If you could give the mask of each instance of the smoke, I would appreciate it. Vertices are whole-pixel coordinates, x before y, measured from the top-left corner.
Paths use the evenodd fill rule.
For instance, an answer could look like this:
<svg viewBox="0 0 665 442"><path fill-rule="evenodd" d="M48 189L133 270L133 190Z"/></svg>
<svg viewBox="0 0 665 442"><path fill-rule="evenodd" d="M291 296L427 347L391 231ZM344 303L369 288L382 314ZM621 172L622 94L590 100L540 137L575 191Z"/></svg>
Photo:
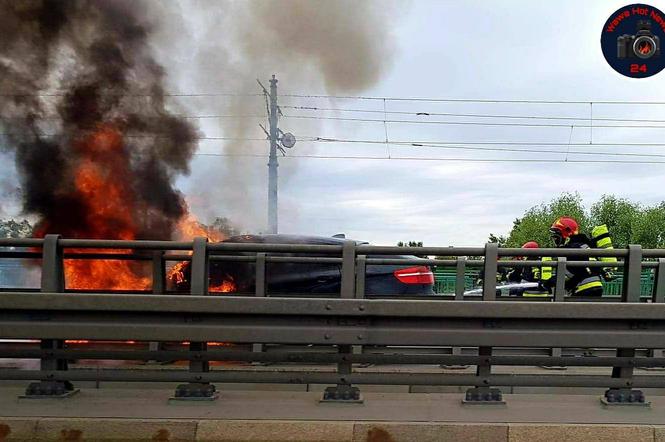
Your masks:
<svg viewBox="0 0 665 442"><path fill-rule="evenodd" d="M0 48L0 122L5 138L4 146L14 153L22 188L24 212L37 216L36 232L40 235L47 233L59 233L67 237L88 237L162 239L171 238L176 222L188 211L184 199L174 186L175 177L189 172L189 161L196 147L196 133L191 125L169 113L165 103L164 70L154 59L149 41L151 30L144 5L130 0L0 0L0 26L3 30Z"/></svg>
<svg viewBox="0 0 665 442"><path fill-rule="evenodd" d="M405 4L392 1L346 0L256 0L240 1L183 0L154 8L153 13L159 16L161 25L154 36L162 50L160 58L170 67L169 72L181 72L181 77L173 79L174 87L183 91L230 92L239 96L189 98L185 103L194 115L259 115L265 112L264 97L249 97L243 95L260 93L257 78L267 87L270 76L277 73L279 94L316 92L332 94L357 93L371 88L388 72L395 52L391 27L405 8ZM267 188L267 168L262 160L226 156L218 159L206 158L197 163L197 170L206 170L192 184L192 191L203 204L191 204L196 211L210 217L223 213L250 230L265 229ZM265 123L265 119L248 117L201 120L201 129L210 135L239 139L225 142L221 147L219 141L201 142L201 151L230 154L266 154L266 143L242 140L248 138L260 138L265 136L257 124ZM296 136L317 134L321 125L317 120L304 122L286 119L279 124L283 130L294 132ZM280 185L284 184L298 163L291 160L280 163ZM301 143L293 150L303 154L312 147ZM283 96L280 104L297 104Z"/></svg>
<svg viewBox="0 0 665 442"><path fill-rule="evenodd" d="M0 142L14 156L22 187L23 211L36 217L38 234L59 233L67 237L104 237L154 239L171 238L176 224L188 211L182 194L176 189L175 180L189 173L189 163L197 146L202 153L266 154L266 144L243 140L265 136L257 125L266 118L247 117L197 120L202 135L239 139L233 141L197 140L198 135L189 121L171 114L176 100L165 95L165 87L179 92L231 92L237 96L178 97L180 113L191 115L258 115L266 111L263 96L246 96L260 92L255 78L266 82L272 73L278 74L280 93L314 91L332 94L355 93L369 89L388 72L394 51L391 27L402 8L391 1L347 0L252 0L248 1L184 0L165 2L154 0L0 0L0 124L5 137ZM192 209L204 217L225 216L249 230L263 230L266 218L267 170L261 160L225 156L196 158L196 175L187 181ZM297 124L291 120L280 125L298 136L317 134L320 124L314 121ZM280 184L284 184L298 163L291 161L280 164ZM299 144L300 154L308 147Z"/></svg>

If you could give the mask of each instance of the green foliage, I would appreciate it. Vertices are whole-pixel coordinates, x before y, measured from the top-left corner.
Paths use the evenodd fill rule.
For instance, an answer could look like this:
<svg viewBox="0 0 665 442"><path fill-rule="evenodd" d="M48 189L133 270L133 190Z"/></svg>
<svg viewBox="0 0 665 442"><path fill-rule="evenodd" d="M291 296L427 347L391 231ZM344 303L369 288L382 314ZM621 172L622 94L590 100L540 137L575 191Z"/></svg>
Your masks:
<svg viewBox="0 0 665 442"><path fill-rule="evenodd" d="M19 221L12 219L0 219L0 237L5 238L22 238L31 236L33 231L33 227L28 220L24 219Z"/></svg>
<svg viewBox="0 0 665 442"><path fill-rule="evenodd" d="M665 201L655 206L645 206L611 195L603 195L600 200L593 204L589 211L585 210L579 194L564 193L552 201L535 206L526 211L522 217L515 220L505 243L506 247L519 247L527 241L536 241L542 247L553 247L548 229L558 216L570 216L576 219L580 224L581 232L590 236L592 228L597 225L606 224L609 230L615 247L622 248L630 244L640 244L645 248L665 248ZM497 242L502 246L500 241L502 237L491 234L490 242ZM492 241L493 237L498 240Z"/></svg>
<svg viewBox="0 0 665 442"><path fill-rule="evenodd" d="M522 217L515 220L511 231L508 236L506 243L506 247L520 247L525 243L529 241L535 241L542 247L553 247L549 234L549 228L555 219L561 216L570 216L576 219L580 224L582 231L587 231L590 224L589 219L583 207L581 197L579 194L564 193L547 204L543 203L528 210Z"/></svg>
<svg viewBox="0 0 665 442"><path fill-rule="evenodd" d="M507 238L505 236L501 235L497 236L492 233L491 232L488 238L488 243L497 243L499 247L505 247L507 242Z"/></svg>
<svg viewBox="0 0 665 442"><path fill-rule="evenodd" d="M599 201L592 205L590 213L591 219L594 226L603 224L607 225L612 237L613 242L616 247L624 247L632 241L634 227L638 221L644 214L640 205L612 195L603 195Z"/></svg>
<svg viewBox="0 0 665 442"><path fill-rule="evenodd" d="M665 248L665 202L661 202L659 205L643 209L633 221L631 227L631 232L630 243L640 244L645 248ZM626 246L621 244L619 247Z"/></svg>

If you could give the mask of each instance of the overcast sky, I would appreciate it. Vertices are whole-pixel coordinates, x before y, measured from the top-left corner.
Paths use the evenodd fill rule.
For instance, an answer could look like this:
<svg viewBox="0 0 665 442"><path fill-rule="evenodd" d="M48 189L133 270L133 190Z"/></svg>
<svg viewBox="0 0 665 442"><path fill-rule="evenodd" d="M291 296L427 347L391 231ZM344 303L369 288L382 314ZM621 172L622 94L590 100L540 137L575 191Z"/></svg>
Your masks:
<svg viewBox="0 0 665 442"><path fill-rule="evenodd" d="M525 210L564 191L579 192L589 205L606 192L648 204L663 201L662 187L665 164L572 163L579 159L665 160L651 157L618 157L579 155L575 151L664 154L663 147L580 145L591 141L589 130L584 120L546 120L563 127L539 127L415 124L296 119L292 116L313 116L384 119L383 113L316 111L284 108L280 129L294 133L300 140L280 162L279 216L280 232L330 236L337 233L383 245L418 239L428 245L478 245L484 243L489 233L504 234ZM485 0L415 1L391 4L386 21L391 54L378 80L364 90L347 95L465 99L602 101L606 100L665 101L665 73L639 80L625 78L608 67L600 48L600 30L611 13L628 2L609 0L584 1ZM267 159L198 156L193 159L190 177L178 179L178 185L186 194L192 211L205 222L216 216L227 216L248 231L263 231L266 225ZM283 73L278 62L273 70L233 72L233 79L212 76L210 81L200 82L191 73L204 68L184 56L199 49L195 40L185 38L166 48L157 39L154 44L164 63L172 91L235 93L234 83L259 93L255 77L266 81L272 73L278 74L280 94L332 95L322 80L303 84L291 56ZM387 111L427 112L508 115L589 117L590 104L534 104L385 101ZM391 141L562 143L554 146L506 145L471 145L477 148L551 149L561 153L520 153L450 149L438 147L400 147L377 144L307 142L308 137L385 141L386 133ZM594 128L593 143L662 142L665 129ZM626 106L593 104L594 118L665 119L665 105ZM352 109L383 110L383 100L326 99L283 97L281 105ZM176 104L190 113L224 112L224 101L234 97L209 97L202 101L180 98ZM440 116L420 117L388 113L388 119L431 121L538 123L544 121ZM221 25L202 31L208 41L218 39L226 51L205 56L236 59L237 43ZM437 157L440 161L291 158L287 156ZM200 153L230 153L238 146L212 140L201 140ZM218 9L226 20L234 20L228 3L209 0L194 4L205 6L199 15ZM469 162L462 159L569 159L568 163L500 162ZM198 124L204 136L225 136L228 128L203 119ZM266 113L262 97L245 97L244 111ZM250 142L246 153L266 153L267 142ZM263 137L258 118L251 122L251 136ZM14 180L10 169L2 174L5 187ZM194 0L182 0L182 11L190 10ZM375 1L373 7L382 10L386 2ZM653 1L652 5L665 9L664 1ZM344 55L344 44L334 50ZM190 27L198 26L194 13ZM594 121L596 125L617 123Z"/></svg>

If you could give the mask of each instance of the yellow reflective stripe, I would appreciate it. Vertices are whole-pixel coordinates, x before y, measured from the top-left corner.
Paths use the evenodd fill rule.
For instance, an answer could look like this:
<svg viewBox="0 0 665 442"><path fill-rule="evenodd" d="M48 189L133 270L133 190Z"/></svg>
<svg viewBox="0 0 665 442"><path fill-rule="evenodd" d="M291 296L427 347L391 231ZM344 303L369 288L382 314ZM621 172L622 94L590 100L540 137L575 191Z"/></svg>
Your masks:
<svg viewBox="0 0 665 442"><path fill-rule="evenodd" d="M584 284L580 285L576 287L575 292L578 293L585 290L596 287L601 287L602 289L602 282L600 281L594 281Z"/></svg>
<svg viewBox="0 0 665 442"><path fill-rule="evenodd" d="M595 237L609 232L608 228L604 223L603 225L597 226L593 228L592 232L592 236Z"/></svg>
<svg viewBox="0 0 665 442"><path fill-rule="evenodd" d="M613 263L619 262L618 261L616 257L601 257L600 260L600 261L604 262Z"/></svg>
<svg viewBox="0 0 665 442"><path fill-rule="evenodd" d="M606 237L597 241L597 246L600 248L613 248L612 241L610 237Z"/></svg>
<svg viewBox="0 0 665 442"><path fill-rule="evenodd" d="M549 293L545 292L524 292L522 296L525 297L548 297L549 295Z"/></svg>
<svg viewBox="0 0 665 442"><path fill-rule="evenodd" d="M548 280L552 278L553 274L553 268L549 266L543 266L541 269L541 274L540 279L543 280ZM549 261L553 261L552 258L548 257L542 257L542 262Z"/></svg>

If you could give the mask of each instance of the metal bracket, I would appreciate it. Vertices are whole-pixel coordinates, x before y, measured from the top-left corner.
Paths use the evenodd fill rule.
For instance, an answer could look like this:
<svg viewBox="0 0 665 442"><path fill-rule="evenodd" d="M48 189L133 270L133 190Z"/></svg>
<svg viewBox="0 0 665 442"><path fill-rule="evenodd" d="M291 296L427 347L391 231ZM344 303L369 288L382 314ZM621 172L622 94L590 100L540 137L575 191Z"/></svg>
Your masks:
<svg viewBox="0 0 665 442"><path fill-rule="evenodd" d="M205 383L189 383L185 384L181 384L176 387L175 396L170 398L169 401L215 401L218 397L218 393L215 386L213 384Z"/></svg>
<svg viewBox="0 0 665 442"><path fill-rule="evenodd" d="M505 405L506 403L503 399L501 390L497 388L483 387L475 387L467 389L465 397L462 401L463 404L476 405L480 404L483 405Z"/></svg>
<svg viewBox="0 0 665 442"><path fill-rule="evenodd" d="M39 382L34 382L29 384L24 395L19 396L20 399L61 399L70 397L79 392L79 389L75 389L72 383L68 381L41 381Z"/></svg>
<svg viewBox="0 0 665 442"><path fill-rule="evenodd" d="M322 403L344 403L361 404L365 402L360 393L360 388L349 385L340 384L332 387L327 387L324 392L322 398L319 402Z"/></svg>
<svg viewBox="0 0 665 442"><path fill-rule="evenodd" d="M611 406L636 406L649 407L651 403L647 401L642 391L628 388L627 389L611 388L606 391L604 395L600 400L604 405Z"/></svg>

